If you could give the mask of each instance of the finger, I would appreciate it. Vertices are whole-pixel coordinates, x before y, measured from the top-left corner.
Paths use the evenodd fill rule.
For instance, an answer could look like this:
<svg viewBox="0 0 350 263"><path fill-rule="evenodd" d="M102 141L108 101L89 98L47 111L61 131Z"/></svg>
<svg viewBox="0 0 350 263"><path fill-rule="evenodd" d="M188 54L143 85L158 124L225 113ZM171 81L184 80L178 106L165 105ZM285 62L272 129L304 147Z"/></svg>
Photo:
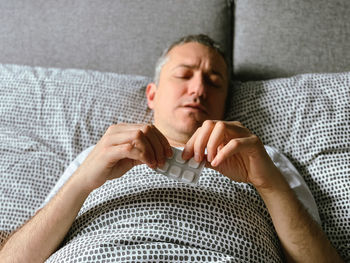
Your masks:
<svg viewBox="0 0 350 263"><path fill-rule="evenodd" d="M166 155L166 157L171 157L173 153L170 145L166 137L154 126L153 126L155 133L160 141L162 146L163 146L163 149Z"/></svg>
<svg viewBox="0 0 350 263"><path fill-rule="evenodd" d="M125 132L113 133L109 132L107 133L101 138L100 143L101 144L108 147L111 146L116 146L122 144L127 143L131 141L135 138L136 134L136 131L132 131L134 132Z"/></svg>
<svg viewBox="0 0 350 263"><path fill-rule="evenodd" d="M141 129L144 126L148 124L142 124L124 123L117 123L115 124L110 125L106 132L112 134L121 132L137 130Z"/></svg>
<svg viewBox="0 0 350 263"><path fill-rule="evenodd" d="M121 159L118 163L118 165L116 165L112 168L112 172L110 176L107 179L109 180L117 178L122 176L136 165L139 164L135 162L140 162L138 163L142 164L142 162L133 160L128 158L123 158L125 159Z"/></svg>
<svg viewBox="0 0 350 263"><path fill-rule="evenodd" d="M207 160L210 162L214 159L218 151L223 147L224 139L225 139L226 125L225 123L220 121L216 123L210 135L207 145Z"/></svg>
<svg viewBox="0 0 350 263"><path fill-rule="evenodd" d="M190 159L194 154L194 143L198 134L199 134L201 127L199 127L187 142L182 153L182 158L185 160Z"/></svg>
<svg viewBox="0 0 350 263"><path fill-rule="evenodd" d="M151 162L149 157L146 153L145 151L141 150L137 147L135 147L129 143L124 144L115 146L112 146L108 152L107 157L110 161L110 166L114 166L120 160L128 158L134 160L133 165L138 165L136 164L144 163L148 165L150 167L155 169L156 165L155 161Z"/></svg>
<svg viewBox="0 0 350 263"><path fill-rule="evenodd" d="M141 130L128 130L130 131L126 131L113 134L109 134L105 135L102 139L102 144L103 144L107 147L113 146L117 146L122 144L126 144L128 143L142 151L147 153L147 155L149 158L149 162L156 161L152 147Z"/></svg>
<svg viewBox="0 0 350 263"><path fill-rule="evenodd" d="M215 122L210 120L206 120L203 124L199 132L196 137L195 141L194 142L194 158L197 162L201 162L203 160L205 152L205 148L207 147L207 144L212 132L215 127Z"/></svg>
<svg viewBox="0 0 350 263"><path fill-rule="evenodd" d="M102 144L103 144L107 147L113 146L117 146L123 144L129 144L136 148L145 154L146 161L143 161L155 168L157 165L157 161L154 150L151 144L144 134L141 130L131 130L115 133L110 132L104 136L101 140Z"/></svg>
<svg viewBox="0 0 350 263"><path fill-rule="evenodd" d="M163 166L165 162L165 157L166 153L163 146L161 141L158 136L153 125L146 125L141 129L145 135L146 138L151 146L153 150L154 155L156 159L158 167L159 166Z"/></svg>
<svg viewBox="0 0 350 263"><path fill-rule="evenodd" d="M251 133L251 132L239 122L237 121L234 121L230 122L225 122L225 125L229 128L228 130L231 136L232 137L236 138L247 137L252 134Z"/></svg>
<svg viewBox="0 0 350 263"><path fill-rule="evenodd" d="M166 137L153 125L151 127L153 132L155 136L154 136L159 142L159 146L157 146L161 148L157 149L157 155L160 154L161 160L160 166L163 166L165 162L165 158L172 156L172 150L170 145Z"/></svg>
<svg viewBox="0 0 350 263"><path fill-rule="evenodd" d="M206 160L205 165L203 165L207 168L214 169L214 170L218 168L212 166L210 162Z"/></svg>
<svg viewBox="0 0 350 263"><path fill-rule="evenodd" d="M212 160L211 165L212 167L216 167L218 166L222 163L228 158L238 153L248 149L252 147L252 141L251 137L246 137L244 138L238 138L230 140L230 142L225 145L217 154L213 161Z"/></svg>
<svg viewBox="0 0 350 263"><path fill-rule="evenodd" d="M154 148L152 145L152 143L146 135L140 130L138 130L137 133L136 138L132 141L132 145L140 151L143 159L139 159L148 164L153 168L156 168L158 162ZM145 159L146 161L143 160Z"/></svg>

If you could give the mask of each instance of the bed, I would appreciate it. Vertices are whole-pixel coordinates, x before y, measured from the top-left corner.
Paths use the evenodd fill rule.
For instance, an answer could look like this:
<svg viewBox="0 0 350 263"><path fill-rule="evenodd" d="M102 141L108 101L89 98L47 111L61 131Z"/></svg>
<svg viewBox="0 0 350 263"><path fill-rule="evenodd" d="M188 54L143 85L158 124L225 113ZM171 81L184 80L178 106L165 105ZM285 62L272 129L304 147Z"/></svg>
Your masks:
<svg viewBox="0 0 350 263"><path fill-rule="evenodd" d="M17 228L33 215L71 161L84 149L96 143L111 124L122 122L152 123L152 112L148 109L144 94L146 85L152 81L155 62L166 43L186 34L206 33L219 42L231 60L233 78L231 103L225 118L239 121L260 137L265 144L277 148L289 158L306 181L317 203L324 231L346 262L350 262L350 69L349 62L350 56L350 20L348 16L350 5L346 0L329 1L319 0L280 2L276 0L262 1L219 0L161 1L101 1L86 0L73 1L1 1L0 7L0 151L0 232L9 233ZM89 260L77 257L80 261L109 262L105 256L110 253L98 250ZM274 261L281 260L277 245ZM250 257L247 261L260 262L262 258ZM262 249L269 249L273 244L263 244ZM59 262L59 254L49 262ZM5 239L8 234L2 234L1 239ZM231 260L222 258L222 262Z"/></svg>

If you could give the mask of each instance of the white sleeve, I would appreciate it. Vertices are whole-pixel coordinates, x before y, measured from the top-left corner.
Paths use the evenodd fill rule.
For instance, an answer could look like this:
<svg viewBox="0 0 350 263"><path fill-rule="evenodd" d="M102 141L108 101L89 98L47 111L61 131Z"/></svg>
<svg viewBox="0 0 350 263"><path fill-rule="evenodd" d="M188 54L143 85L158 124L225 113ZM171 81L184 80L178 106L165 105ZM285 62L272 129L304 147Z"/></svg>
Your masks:
<svg viewBox="0 0 350 263"><path fill-rule="evenodd" d="M274 163L279 169L290 186L296 194L297 197L309 213L318 224L321 225L321 221L319 215L316 203L306 183L302 177L297 170L285 155L281 154L278 150L274 148L269 146L264 146L267 152Z"/></svg>
<svg viewBox="0 0 350 263"><path fill-rule="evenodd" d="M93 149L95 145L93 145L81 152L70 164L66 169L48 195L44 201L38 209L42 208L50 201L53 196L55 196L60 189L67 181L71 176L83 162L92 150Z"/></svg>

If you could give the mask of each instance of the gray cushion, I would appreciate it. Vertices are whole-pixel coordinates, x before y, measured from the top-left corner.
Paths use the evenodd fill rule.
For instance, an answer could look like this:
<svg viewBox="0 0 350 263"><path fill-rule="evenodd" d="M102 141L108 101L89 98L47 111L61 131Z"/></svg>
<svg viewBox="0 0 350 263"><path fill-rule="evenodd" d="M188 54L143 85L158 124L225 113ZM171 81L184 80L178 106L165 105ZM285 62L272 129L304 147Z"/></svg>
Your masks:
<svg viewBox="0 0 350 263"><path fill-rule="evenodd" d="M167 42L191 33L206 33L222 44L223 48L231 55L231 1L223 0L183 0L179 1L169 0L135 0L131 1L119 0L78 0L74 1L62 0L33 1L21 0L14 1L0 0L0 63L11 63L49 67L93 69L102 71L153 76L154 64Z"/></svg>
<svg viewBox="0 0 350 263"><path fill-rule="evenodd" d="M325 0L304 0L288 1L270 0L266 1L256 0L237 0L235 8L234 64L234 73L238 79L264 79L289 76L299 73L324 72L341 72L350 70L350 15L350 2L346 0L329 1Z"/></svg>

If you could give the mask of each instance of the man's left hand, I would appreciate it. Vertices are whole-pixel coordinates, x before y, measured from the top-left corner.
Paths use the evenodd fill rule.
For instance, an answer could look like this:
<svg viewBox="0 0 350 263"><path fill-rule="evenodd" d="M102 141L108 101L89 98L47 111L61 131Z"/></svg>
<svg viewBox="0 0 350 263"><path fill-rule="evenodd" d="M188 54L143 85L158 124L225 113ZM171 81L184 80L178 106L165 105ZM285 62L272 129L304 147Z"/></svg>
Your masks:
<svg viewBox="0 0 350 263"><path fill-rule="evenodd" d="M239 122L233 121L223 121L207 120L197 130L186 144L183 153L183 158L186 160L194 156L195 160L199 162L206 158L206 166L219 172L232 180L239 182L251 183L258 188L269 188L273 178L269 178L274 172L276 168L265 150L264 146L259 138L253 134ZM207 147L207 155L204 154Z"/></svg>

